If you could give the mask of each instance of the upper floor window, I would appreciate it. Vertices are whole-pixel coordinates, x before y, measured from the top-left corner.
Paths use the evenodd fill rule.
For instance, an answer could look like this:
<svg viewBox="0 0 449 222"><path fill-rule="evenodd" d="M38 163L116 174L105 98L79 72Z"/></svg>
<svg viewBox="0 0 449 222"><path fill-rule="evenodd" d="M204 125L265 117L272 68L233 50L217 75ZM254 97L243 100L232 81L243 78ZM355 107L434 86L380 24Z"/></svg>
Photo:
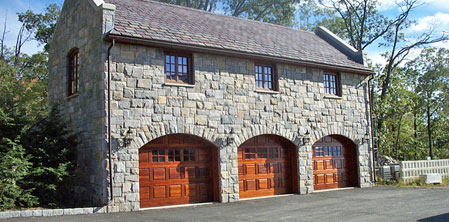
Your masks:
<svg viewBox="0 0 449 222"><path fill-rule="evenodd" d="M191 56L189 55L182 54L166 53L165 56L165 67L166 81L169 82L179 83L192 84L193 82L193 76L192 69Z"/></svg>
<svg viewBox="0 0 449 222"><path fill-rule="evenodd" d="M74 95L78 93L79 91L79 65L80 67L79 60L79 52L78 48L74 48L69 52L68 57L68 96Z"/></svg>
<svg viewBox="0 0 449 222"><path fill-rule="evenodd" d="M326 73L323 75L325 94L335 95L336 96L340 96L340 89L339 76L336 74L328 73Z"/></svg>
<svg viewBox="0 0 449 222"><path fill-rule="evenodd" d="M269 65L256 64L255 67L255 73L256 87L264 89L275 90L275 85L274 70L273 66Z"/></svg>

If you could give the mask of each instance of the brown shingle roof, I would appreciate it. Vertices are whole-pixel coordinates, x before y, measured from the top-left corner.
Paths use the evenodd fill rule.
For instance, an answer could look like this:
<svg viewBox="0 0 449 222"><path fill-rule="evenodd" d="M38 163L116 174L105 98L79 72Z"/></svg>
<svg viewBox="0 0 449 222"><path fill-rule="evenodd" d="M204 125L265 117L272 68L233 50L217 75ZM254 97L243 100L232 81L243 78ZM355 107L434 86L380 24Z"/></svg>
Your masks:
<svg viewBox="0 0 449 222"><path fill-rule="evenodd" d="M366 71L371 71L358 62L354 61L314 33L302 31L282 26L228 16L220 15L189 8L145 0L106 0L105 2L116 5L115 20L114 28L110 34L128 37L177 43L226 50L235 51L300 61L334 66Z"/></svg>

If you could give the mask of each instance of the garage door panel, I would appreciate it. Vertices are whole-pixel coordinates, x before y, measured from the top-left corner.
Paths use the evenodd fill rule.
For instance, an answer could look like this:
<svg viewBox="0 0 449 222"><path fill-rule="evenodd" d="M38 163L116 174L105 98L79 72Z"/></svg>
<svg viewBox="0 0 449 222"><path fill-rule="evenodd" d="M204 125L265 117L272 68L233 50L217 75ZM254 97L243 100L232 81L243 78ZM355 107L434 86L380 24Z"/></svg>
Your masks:
<svg viewBox="0 0 449 222"><path fill-rule="evenodd" d="M257 188L256 180L254 179L250 180L246 180L245 183L246 181L246 189L244 190L256 190Z"/></svg>
<svg viewBox="0 0 449 222"><path fill-rule="evenodd" d="M269 180L267 179L258 179L258 189L269 189Z"/></svg>
<svg viewBox="0 0 449 222"><path fill-rule="evenodd" d="M166 169L164 168L154 168L152 172L152 180L165 180L166 178Z"/></svg>
<svg viewBox="0 0 449 222"><path fill-rule="evenodd" d="M198 186L195 184L187 184L189 185L185 185L185 196L190 197L194 197L198 196Z"/></svg>
<svg viewBox="0 0 449 222"><path fill-rule="evenodd" d="M169 188L169 197L172 198L181 197L182 195L182 185L180 184L176 184L178 185L170 185Z"/></svg>
<svg viewBox="0 0 449 222"><path fill-rule="evenodd" d="M288 173L290 171L290 167L292 166L288 165L290 164L285 163L281 164L282 168L281 167L282 171L280 172L284 173Z"/></svg>
<svg viewBox="0 0 449 222"><path fill-rule="evenodd" d="M238 152L239 163L238 167L239 173L239 190L240 198L245 198L272 195L281 194L291 192L292 183L291 176L292 160L288 146L281 144L279 139L272 139L276 137L268 136L260 136L249 140L239 147Z"/></svg>
<svg viewBox="0 0 449 222"><path fill-rule="evenodd" d="M139 161L142 162L149 162L149 154L146 152L142 152L144 153L139 153Z"/></svg>
<svg viewBox="0 0 449 222"><path fill-rule="evenodd" d="M263 163L259 163L258 165L257 163L258 169L258 174L267 174L269 172L268 168L268 164Z"/></svg>
<svg viewBox="0 0 449 222"><path fill-rule="evenodd" d="M325 182L325 175L323 174L318 174L320 175L316 175L316 178L317 184L324 184Z"/></svg>
<svg viewBox="0 0 449 222"><path fill-rule="evenodd" d="M169 179L181 179L182 177L182 175L181 168L169 168Z"/></svg>
<svg viewBox="0 0 449 222"><path fill-rule="evenodd" d="M331 189L341 187L345 187L351 184L355 184L355 181L349 182L349 174L353 173L356 169L353 163L351 162L355 155L353 149L349 144L345 144L334 138L329 136L321 139L313 145L313 153L312 157L314 169L314 190Z"/></svg>
<svg viewBox="0 0 449 222"><path fill-rule="evenodd" d="M256 169L255 164L245 164L244 167L245 165L245 169L244 174L247 175L252 175L256 174Z"/></svg>
<svg viewBox="0 0 449 222"><path fill-rule="evenodd" d="M200 185L199 183L199 190L200 190L199 192L200 196L205 197L209 196L210 194L210 187L209 185L205 183L201 183Z"/></svg>
<svg viewBox="0 0 449 222"><path fill-rule="evenodd" d="M331 184L334 183L334 174L327 174L325 175L326 181L327 184Z"/></svg>
<svg viewBox="0 0 449 222"><path fill-rule="evenodd" d="M196 167L184 167L185 178L191 179L196 178Z"/></svg>
<svg viewBox="0 0 449 222"><path fill-rule="evenodd" d="M212 158L213 146L207 144L199 139L188 136L170 135L169 138L157 139L155 143L151 142L139 150L139 178L140 190L141 208L169 205L212 201L214 197L213 178L215 174L211 171L215 169L212 165Z"/></svg>
<svg viewBox="0 0 449 222"><path fill-rule="evenodd" d="M153 193L153 198L157 199L158 198L166 198L166 186L162 185L163 186L153 186L153 190L152 195Z"/></svg>
<svg viewBox="0 0 449 222"><path fill-rule="evenodd" d="M270 166L270 172L275 173L280 173L280 167L279 165L281 164L277 163L271 163Z"/></svg>
<svg viewBox="0 0 449 222"><path fill-rule="evenodd" d="M143 199L149 199L150 197L150 188L148 187L143 187L141 188L140 189L140 197L141 201Z"/></svg>
<svg viewBox="0 0 449 222"><path fill-rule="evenodd" d="M244 175L244 168L242 164L239 164L238 167L238 174L240 175Z"/></svg>
<svg viewBox="0 0 449 222"><path fill-rule="evenodd" d="M210 168L208 167L198 167L199 175L200 178L206 178L210 177Z"/></svg>
<svg viewBox="0 0 449 222"><path fill-rule="evenodd" d="M271 180L271 187L274 188L281 188L282 186L282 179L280 178L276 178L278 177L274 178Z"/></svg>
<svg viewBox="0 0 449 222"><path fill-rule="evenodd" d="M324 161L319 161L318 159L315 163L316 168L314 169L317 170L324 170Z"/></svg>

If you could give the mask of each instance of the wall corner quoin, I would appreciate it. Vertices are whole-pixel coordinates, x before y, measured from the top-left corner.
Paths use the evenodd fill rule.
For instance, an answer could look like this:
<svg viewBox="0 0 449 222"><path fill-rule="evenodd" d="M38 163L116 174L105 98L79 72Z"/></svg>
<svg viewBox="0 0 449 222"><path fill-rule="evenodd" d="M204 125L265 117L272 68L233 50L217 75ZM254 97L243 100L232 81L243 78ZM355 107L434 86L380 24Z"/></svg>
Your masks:
<svg viewBox="0 0 449 222"><path fill-rule="evenodd" d="M115 14L116 6L112 4L108 3L104 3L100 5L102 6L97 8L98 9L102 8L102 14L103 30L103 34L109 33L112 29L113 31L115 20Z"/></svg>
<svg viewBox="0 0 449 222"><path fill-rule="evenodd" d="M88 0L90 4L94 7L98 7L102 5L103 3L104 5L104 1L102 0Z"/></svg>

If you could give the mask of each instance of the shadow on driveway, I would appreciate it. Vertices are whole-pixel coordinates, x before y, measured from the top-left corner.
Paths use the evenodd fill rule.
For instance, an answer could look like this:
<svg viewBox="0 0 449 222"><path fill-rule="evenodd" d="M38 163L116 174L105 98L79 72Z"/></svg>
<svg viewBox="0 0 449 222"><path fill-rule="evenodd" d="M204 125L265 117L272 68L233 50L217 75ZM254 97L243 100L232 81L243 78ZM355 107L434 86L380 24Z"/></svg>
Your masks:
<svg viewBox="0 0 449 222"><path fill-rule="evenodd" d="M447 214L443 214L435 216L422 219L421 219L417 221L424 222L445 222L449 221L449 213L445 213Z"/></svg>

